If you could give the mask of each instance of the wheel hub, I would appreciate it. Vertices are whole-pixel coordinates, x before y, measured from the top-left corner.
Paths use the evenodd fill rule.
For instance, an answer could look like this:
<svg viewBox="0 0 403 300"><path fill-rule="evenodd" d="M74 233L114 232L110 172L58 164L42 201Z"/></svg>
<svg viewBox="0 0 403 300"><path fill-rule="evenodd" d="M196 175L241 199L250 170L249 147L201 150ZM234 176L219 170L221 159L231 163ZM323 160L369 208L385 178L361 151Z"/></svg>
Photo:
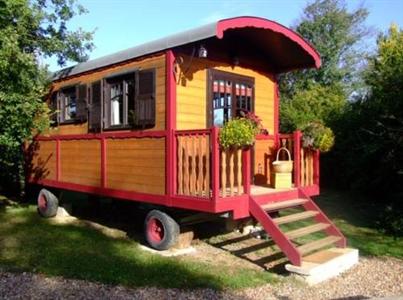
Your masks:
<svg viewBox="0 0 403 300"><path fill-rule="evenodd" d="M151 218L150 220L149 218L147 229L149 237L155 242L160 242L163 240L164 236L164 228L162 222L156 218Z"/></svg>

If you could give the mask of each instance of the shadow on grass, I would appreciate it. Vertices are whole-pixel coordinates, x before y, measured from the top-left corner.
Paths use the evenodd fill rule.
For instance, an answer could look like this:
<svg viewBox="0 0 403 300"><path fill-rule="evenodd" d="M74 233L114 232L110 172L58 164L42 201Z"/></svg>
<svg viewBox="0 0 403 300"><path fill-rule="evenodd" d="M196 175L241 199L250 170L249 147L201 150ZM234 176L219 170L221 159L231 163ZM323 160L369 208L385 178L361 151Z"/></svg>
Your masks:
<svg viewBox="0 0 403 300"><path fill-rule="evenodd" d="M379 212L378 207L360 194L356 194L328 189L323 189L319 197L315 197L315 201L325 213L341 230L345 234L349 246L359 249L361 255L373 255L378 256L385 255L403 258L403 239L386 234L380 231L376 227L376 222Z"/></svg>
<svg viewBox="0 0 403 300"><path fill-rule="evenodd" d="M180 288L209 287L215 289L221 289L227 287L237 288L251 286L249 278L254 277L254 285L265 284L273 278L268 272L258 272L251 270L227 270L223 272L219 267L185 261L174 258L166 258L147 253L139 249L136 242L124 239L113 239L91 229L75 225L57 225L38 217L34 206L22 208L8 208L0 214L0 265L13 269L37 272L53 276L62 276L66 278L82 279L113 284L121 284L132 287L141 286L172 287Z"/></svg>

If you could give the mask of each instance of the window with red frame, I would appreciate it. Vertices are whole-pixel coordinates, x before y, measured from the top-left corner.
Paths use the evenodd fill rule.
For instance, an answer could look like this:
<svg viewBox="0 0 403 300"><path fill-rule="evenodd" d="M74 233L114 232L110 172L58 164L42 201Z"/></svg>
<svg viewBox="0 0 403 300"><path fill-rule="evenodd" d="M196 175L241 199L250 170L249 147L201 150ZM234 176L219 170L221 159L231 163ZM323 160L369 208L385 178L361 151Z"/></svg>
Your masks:
<svg viewBox="0 0 403 300"><path fill-rule="evenodd" d="M209 99L210 103L209 108L209 125L221 127L226 122L232 118L242 116L242 113L254 112L254 79L250 77L244 76L222 71L210 69L209 72Z"/></svg>

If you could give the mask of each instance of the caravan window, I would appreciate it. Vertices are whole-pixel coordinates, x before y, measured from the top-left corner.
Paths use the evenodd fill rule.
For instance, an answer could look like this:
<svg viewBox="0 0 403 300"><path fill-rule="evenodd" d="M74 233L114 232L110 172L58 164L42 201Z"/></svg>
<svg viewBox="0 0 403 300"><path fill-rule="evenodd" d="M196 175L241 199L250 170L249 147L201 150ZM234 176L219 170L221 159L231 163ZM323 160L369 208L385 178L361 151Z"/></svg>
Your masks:
<svg viewBox="0 0 403 300"><path fill-rule="evenodd" d="M222 71L211 69L209 71L208 91L209 95L209 125L221 127L225 123L232 118L240 117L244 113L253 112L254 108L254 79L250 77L240 75Z"/></svg>
<svg viewBox="0 0 403 300"><path fill-rule="evenodd" d="M143 70L130 73L105 79L106 88L105 107L104 116L105 114L105 128L109 129L130 128L147 128L155 126L155 72L153 68L149 70Z"/></svg>
<svg viewBox="0 0 403 300"><path fill-rule="evenodd" d="M77 95L76 86L65 89L63 89L61 93L61 122L64 122L71 121L75 120L77 111Z"/></svg>
<svg viewBox="0 0 403 300"><path fill-rule="evenodd" d="M53 93L50 98L49 104L52 111L52 120L54 125L61 124L82 123L87 121L87 116L88 112L87 107L87 84L81 84L62 88L58 91Z"/></svg>
<svg viewBox="0 0 403 300"><path fill-rule="evenodd" d="M135 73L131 73L126 75L109 79L106 79L106 103L105 107L106 123L106 128L127 127L133 125L133 121L130 117L133 113L134 110L135 88L134 84L135 80Z"/></svg>

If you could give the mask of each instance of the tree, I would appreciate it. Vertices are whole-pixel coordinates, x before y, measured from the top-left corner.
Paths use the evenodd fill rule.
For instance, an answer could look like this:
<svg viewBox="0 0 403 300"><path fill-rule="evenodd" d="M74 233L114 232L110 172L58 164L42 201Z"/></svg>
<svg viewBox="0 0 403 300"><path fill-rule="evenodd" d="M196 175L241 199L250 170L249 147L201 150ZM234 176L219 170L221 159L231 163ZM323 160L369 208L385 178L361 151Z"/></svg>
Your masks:
<svg viewBox="0 0 403 300"><path fill-rule="evenodd" d="M349 13L346 4L343 0L316 0L305 7L301 18L298 23L293 29L314 46L321 55L322 65L319 70L306 70L291 72L281 77L281 87L282 96L288 99L292 98L296 92L309 88L310 85L317 84L328 87L337 84L342 86L347 96L356 89L360 81L360 76L357 76L366 56L365 50L360 48L363 38L369 35L371 31L363 24L369 12L365 8L360 7Z"/></svg>
<svg viewBox="0 0 403 300"><path fill-rule="evenodd" d="M381 222L382 228L403 235L403 221L402 217L403 205L401 201L403 197L403 98L401 94L401 89L403 85L403 31L393 24L389 30L388 34L380 34L377 43L377 53L369 59L368 68L365 73L364 79L369 88L369 93L359 101L350 104L337 129L336 134L342 138L337 145L333 154L333 172L343 174L340 178L344 184L371 193L378 205L383 205L385 209Z"/></svg>
<svg viewBox="0 0 403 300"><path fill-rule="evenodd" d="M45 67L39 63L40 58L56 55L59 65L64 65L68 60L75 61L83 61L87 59L86 52L93 48L92 40L92 33L80 29L73 31L67 30L67 24L74 16L86 12L83 8L76 4L74 0L0 0L0 139L0 182L4 186L14 186L21 178L23 166L22 146L25 141L31 138L34 133L44 130L49 126L48 117L49 110L43 100L48 87L48 79L49 75Z"/></svg>
<svg viewBox="0 0 403 300"><path fill-rule="evenodd" d="M342 114L347 104L348 98L357 87L361 77L357 73L363 63L363 52L359 47L361 40L370 32L363 23L368 14L366 8L360 7L349 13L344 0L316 0L305 7L302 17L294 28L299 33L317 49L321 55L322 65L319 70L304 70L288 73L280 77L281 106L280 111L281 121L280 125L283 132L288 132L298 129L306 128L307 124L313 122L332 128L335 122Z"/></svg>

